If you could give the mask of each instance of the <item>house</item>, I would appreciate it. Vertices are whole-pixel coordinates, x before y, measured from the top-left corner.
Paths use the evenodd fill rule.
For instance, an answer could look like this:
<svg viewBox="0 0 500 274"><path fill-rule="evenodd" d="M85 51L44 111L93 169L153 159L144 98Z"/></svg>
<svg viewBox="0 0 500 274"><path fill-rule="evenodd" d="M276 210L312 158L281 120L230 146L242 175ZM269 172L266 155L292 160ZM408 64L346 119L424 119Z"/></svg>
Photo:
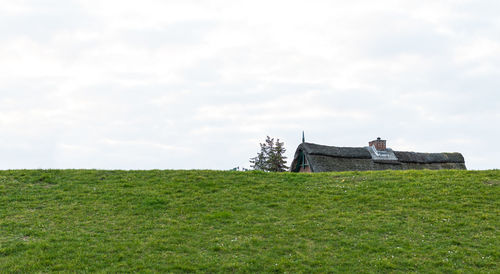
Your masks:
<svg viewBox="0 0 500 274"><path fill-rule="evenodd" d="M398 170L419 169L466 169L464 158L461 153L426 153L399 151L394 151L386 146L386 140L378 138L368 143L370 144L365 147L343 147L327 146L304 142L299 145L296 151L290 168L292 172L314 172L347 171L385 170L388 169Z"/></svg>

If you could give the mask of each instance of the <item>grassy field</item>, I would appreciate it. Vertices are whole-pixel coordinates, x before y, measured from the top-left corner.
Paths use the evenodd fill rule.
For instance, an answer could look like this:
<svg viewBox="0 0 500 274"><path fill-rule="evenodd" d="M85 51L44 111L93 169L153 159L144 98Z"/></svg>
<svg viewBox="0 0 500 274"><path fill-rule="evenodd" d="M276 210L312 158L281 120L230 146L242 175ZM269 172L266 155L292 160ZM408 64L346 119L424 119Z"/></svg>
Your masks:
<svg viewBox="0 0 500 274"><path fill-rule="evenodd" d="M500 250L500 171L395 171L304 174L247 172L194 171L15 170L0 172L0 272L102 271L107 272L149 271L172 272L460 272L499 272Z"/></svg>

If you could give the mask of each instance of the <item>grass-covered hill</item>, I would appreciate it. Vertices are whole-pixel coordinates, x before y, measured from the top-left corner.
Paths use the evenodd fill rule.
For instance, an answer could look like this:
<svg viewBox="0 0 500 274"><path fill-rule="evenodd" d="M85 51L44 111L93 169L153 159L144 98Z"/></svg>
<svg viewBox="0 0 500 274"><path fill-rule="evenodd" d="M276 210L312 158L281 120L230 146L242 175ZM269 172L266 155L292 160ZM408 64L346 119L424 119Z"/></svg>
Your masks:
<svg viewBox="0 0 500 274"><path fill-rule="evenodd" d="M107 272L142 271L175 272L386 272L498 272L500 257L500 171L394 171L309 174L201 171L112 171L90 170L17 170L0 172L0 272L102 271Z"/></svg>

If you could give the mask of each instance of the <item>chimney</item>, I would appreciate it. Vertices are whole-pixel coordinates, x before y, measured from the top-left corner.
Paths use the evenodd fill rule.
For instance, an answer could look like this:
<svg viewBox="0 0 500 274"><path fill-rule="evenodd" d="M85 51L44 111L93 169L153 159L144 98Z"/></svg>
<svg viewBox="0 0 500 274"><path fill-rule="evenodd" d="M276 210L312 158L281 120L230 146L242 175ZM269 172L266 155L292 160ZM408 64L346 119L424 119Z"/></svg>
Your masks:
<svg viewBox="0 0 500 274"><path fill-rule="evenodd" d="M369 141L369 146L375 146L376 150L380 151L385 150L386 150L386 140L381 140L381 139L379 136L377 139L370 142Z"/></svg>

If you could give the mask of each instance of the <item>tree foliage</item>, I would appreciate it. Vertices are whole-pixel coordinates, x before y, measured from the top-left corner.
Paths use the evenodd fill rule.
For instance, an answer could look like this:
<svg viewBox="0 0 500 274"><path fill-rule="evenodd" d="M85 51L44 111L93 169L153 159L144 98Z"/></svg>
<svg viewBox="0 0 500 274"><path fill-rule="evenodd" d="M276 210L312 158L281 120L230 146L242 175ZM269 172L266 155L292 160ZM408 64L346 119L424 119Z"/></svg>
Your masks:
<svg viewBox="0 0 500 274"><path fill-rule="evenodd" d="M250 159L251 167L256 170L259 170L273 172L283 172L288 170L288 167L286 165L286 159L287 157L283 155L286 151L284 146L284 142L282 142L278 139L270 138L268 135L264 143L260 143L260 151L257 156Z"/></svg>

